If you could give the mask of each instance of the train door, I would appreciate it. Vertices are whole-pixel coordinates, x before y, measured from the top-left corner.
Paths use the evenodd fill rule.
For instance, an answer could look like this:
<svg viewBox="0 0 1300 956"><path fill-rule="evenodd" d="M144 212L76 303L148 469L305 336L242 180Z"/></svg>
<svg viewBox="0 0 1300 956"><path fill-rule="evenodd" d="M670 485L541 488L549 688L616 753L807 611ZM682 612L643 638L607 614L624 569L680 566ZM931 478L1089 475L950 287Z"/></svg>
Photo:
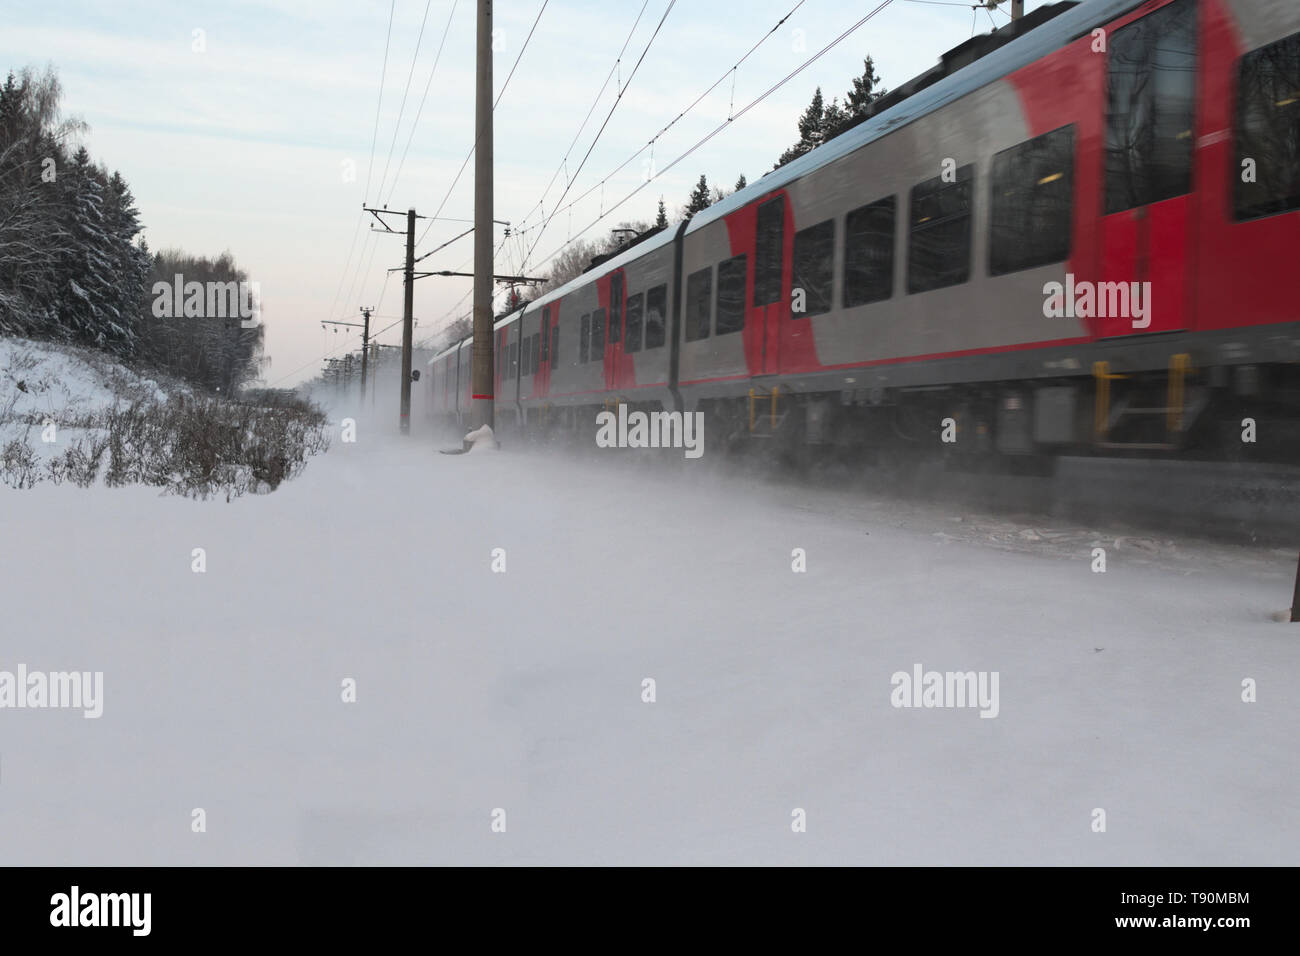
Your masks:
<svg viewBox="0 0 1300 956"><path fill-rule="evenodd" d="M608 316L608 328L604 356L605 385L607 389L617 390L631 384L624 354L626 299L626 279L624 271L620 269L609 275L607 312Z"/></svg>
<svg viewBox="0 0 1300 956"><path fill-rule="evenodd" d="M550 345L551 323L550 319L551 309L550 305L546 305L541 309L539 323L539 366L537 370L533 393L535 397L544 398L549 395L550 367Z"/></svg>
<svg viewBox="0 0 1300 956"><path fill-rule="evenodd" d="M1191 197L1195 135L1197 6L1195 0L1176 0L1107 32L1107 78L1102 209L1099 258L1100 285L1090 290L1076 288L1075 295L1094 293L1094 332L1101 337L1172 331L1191 327L1189 284L1192 216Z"/></svg>
<svg viewBox="0 0 1300 956"><path fill-rule="evenodd" d="M783 279L785 271L785 224L786 212L784 195L778 195L758 205L757 213L754 264L752 287L753 310L750 314L752 321L757 323L756 334L758 343L757 374L771 374L778 372L780 333L785 310L789 308L788 298L783 293Z"/></svg>

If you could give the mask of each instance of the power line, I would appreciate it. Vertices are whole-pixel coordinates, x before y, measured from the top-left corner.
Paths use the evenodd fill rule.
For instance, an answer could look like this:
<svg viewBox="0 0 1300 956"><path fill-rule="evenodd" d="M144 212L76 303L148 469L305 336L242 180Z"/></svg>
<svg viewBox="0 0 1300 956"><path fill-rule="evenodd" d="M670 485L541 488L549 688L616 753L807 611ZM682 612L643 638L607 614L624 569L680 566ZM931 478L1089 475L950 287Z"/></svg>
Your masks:
<svg viewBox="0 0 1300 956"><path fill-rule="evenodd" d="M796 76L831 49L848 37L890 4L893 0L884 0L879 5L795 69L749 103L732 117L722 123L652 176L647 179L581 230L534 265L534 269L548 261L601 220L612 213L652 182L689 156L723 130Z"/></svg>
<svg viewBox="0 0 1300 956"><path fill-rule="evenodd" d="M453 0L451 9L428 80L421 98L420 104L406 144L387 200L390 204L408 152L420 119L427 96L441 56L457 4L457 0Z"/></svg>
<svg viewBox="0 0 1300 956"><path fill-rule="evenodd" d="M552 216L572 208L621 171L649 148L670 129L696 107L715 89L730 76L802 6L805 0L799 0L791 10L773 25L734 65L725 72L672 120L641 147L599 181L573 200L568 205L553 211ZM529 217L525 215L519 226L515 228L516 234L526 234L539 226L537 225L524 227L522 223Z"/></svg>
<svg viewBox="0 0 1300 956"><path fill-rule="evenodd" d="M462 306L467 298L471 295L473 290L471 285L471 289L466 292L458 302L432 323L430 334L437 334L437 329L433 327L440 325L445 319ZM505 244L507 237L504 237L494 253L493 262L495 262ZM466 259L461 265L457 267L457 271L466 267L471 261L472 257Z"/></svg>
<svg viewBox="0 0 1300 956"><path fill-rule="evenodd" d="M392 0L390 7L390 15L386 37L385 50L378 93L374 129L372 136L372 145L368 165L366 195L368 195L373 168L373 159L377 136L384 84L386 77L386 66L391 38L391 31L396 0ZM334 297L326 315L332 317L349 270L356 245L358 231L365 214L362 210L352 232L352 240L344 268L340 273L339 283Z"/></svg>
<svg viewBox="0 0 1300 956"><path fill-rule="evenodd" d="M326 315L332 317L334 309L337 305L340 294L352 261L352 257L356 247L357 238L359 234L361 222L365 215L363 210L360 214L352 232L352 240L344 268L340 273L338 285L334 296Z"/></svg>
<svg viewBox="0 0 1300 956"><path fill-rule="evenodd" d="M535 209L540 208L560 172L565 168L568 158L600 101L611 79L615 77L616 70L648 4L649 0L644 0L643 5L627 36L615 62L611 68L604 83L598 92L582 123L547 185L543 191L541 199L525 215L521 221L521 225L525 222Z"/></svg>
<svg viewBox="0 0 1300 956"><path fill-rule="evenodd" d="M394 133L381 181L377 190L381 195L387 179L387 174L395 147L396 140L400 130L400 125L409 93L410 86L421 45L428 14L431 4L431 0L426 0L426 5L419 32L417 36L417 41L399 109L399 113L394 128Z"/></svg>
<svg viewBox="0 0 1300 956"><path fill-rule="evenodd" d="M542 14L550 0L543 0L542 5L524 42L517 57L508 74L496 99L493 104L494 111L511 79L534 32Z"/></svg>
<svg viewBox="0 0 1300 956"><path fill-rule="evenodd" d="M477 131L475 140L446 194L418 239L417 244L422 242L449 199L475 150L478 142ZM531 39L542 14L550 0L543 0L542 5L507 77L493 104L494 113Z"/></svg>
<svg viewBox="0 0 1300 956"><path fill-rule="evenodd" d="M620 88L615 101L600 128L597 132L577 169L557 202L562 203L570 188L591 154L636 74L650 48L675 4L676 0L670 0L669 4L650 38L647 42L631 73L627 82ZM542 224L541 228L524 259L523 265L526 269L528 259L540 240L555 213L553 212Z"/></svg>
<svg viewBox="0 0 1300 956"><path fill-rule="evenodd" d="M374 131L372 135L372 144L369 161L365 196L369 196L370 185L373 168L373 161L382 101L382 96L386 75L386 67L391 37L391 31L395 6L395 0L391 0L390 7L390 15L386 40L384 57L375 118Z"/></svg>

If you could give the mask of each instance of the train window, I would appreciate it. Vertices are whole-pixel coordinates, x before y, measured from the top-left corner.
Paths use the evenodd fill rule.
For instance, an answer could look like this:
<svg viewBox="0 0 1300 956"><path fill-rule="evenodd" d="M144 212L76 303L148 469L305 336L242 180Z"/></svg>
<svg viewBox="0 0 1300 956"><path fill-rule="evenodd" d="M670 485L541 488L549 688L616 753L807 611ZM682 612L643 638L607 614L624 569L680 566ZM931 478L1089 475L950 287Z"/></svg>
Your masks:
<svg viewBox="0 0 1300 956"><path fill-rule="evenodd" d="M954 180L950 182L942 175L923 182L912 188L910 196L910 223L908 274L908 293L917 293L963 283L970 277L971 201L974 165L968 164L957 169Z"/></svg>
<svg viewBox="0 0 1300 956"><path fill-rule="evenodd" d="M846 216L845 256L843 302L845 309L891 298L893 293L894 246L895 237L896 197L890 196L851 211Z"/></svg>
<svg viewBox="0 0 1300 956"><path fill-rule="evenodd" d="M745 284L747 269L747 256L741 255L724 261L718 265L717 292L715 330L718 335L733 333L743 330L745 322Z"/></svg>
<svg viewBox="0 0 1300 956"><path fill-rule="evenodd" d="M625 353L635 353L640 351L642 343L642 326L644 293L638 293L628 297L626 315L626 337L624 345Z"/></svg>
<svg viewBox="0 0 1300 956"><path fill-rule="evenodd" d="M1000 152L994 156L992 170L989 275L999 275L1066 260L1070 246L1074 127L1066 126Z"/></svg>
<svg viewBox="0 0 1300 956"><path fill-rule="evenodd" d="M802 290L802 311L792 311L792 318L819 315L830 311L832 298L834 240L834 220L829 219L795 233L793 241L793 252L792 305L797 306L801 304L796 298Z"/></svg>
<svg viewBox="0 0 1300 956"><path fill-rule="evenodd" d="M559 336L560 332L558 319L551 331L551 369L559 368L561 364L561 354L559 346Z"/></svg>
<svg viewBox="0 0 1300 956"><path fill-rule="evenodd" d="M784 196L778 196L759 205L757 212L755 262L753 282L753 306L767 305L776 302L781 298L784 228Z"/></svg>
<svg viewBox="0 0 1300 956"><path fill-rule="evenodd" d="M667 288L666 284L662 284L649 290L646 294L646 302L644 348L649 349L662 347L666 342Z"/></svg>
<svg viewBox="0 0 1300 956"><path fill-rule="evenodd" d="M1234 188L1234 212L1238 220L1271 215L1300 208L1300 34L1296 34L1244 55L1241 61L1238 86L1237 141L1236 162L1232 169ZM1246 170L1252 170L1253 176L1245 176Z"/></svg>
<svg viewBox="0 0 1300 956"><path fill-rule="evenodd" d="M610 287L609 326L609 341L611 345L621 342L622 327L623 278L621 274L615 274L611 279Z"/></svg>
<svg viewBox="0 0 1300 956"><path fill-rule="evenodd" d="M605 347L605 336L606 314L605 309L597 309L592 312L591 319L591 333L590 360L595 361L603 359Z"/></svg>
<svg viewBox="0 0 1300 956"><path fill-rule="evenodd" d="M540 363L547 364L549 357L549 348L550 338L549 331L551 326L550 319L550 307L548 306L542 311L542 318L540 338Z"/></svg>
<svg viewBox="0 0 1300 956"><path fill-rule="evenodd" d="M580 336L579 363L585 363L589 361L590 314L583 314L580 320L581 325Z"/></svg>
<svg viewBox="0 0 1300 956"><path fill-rule="evenodd" d="M1190 192L1195 94L1196 13L1194 0L1178 0L1112 32L1109 42L1108 97L1106 124L1106 213L1110 214Z"/></svg>
<svg viewBox="0 0 1300 956"><path fill-rule="evenodd" d="M513 343L510 345L509 360L509 369L508 373L511 380L517 377L518 347L518 343Z"/></svg>
<svg viewBox="0 0 1300 956"><path fill-rule="evenodd" d="M712 267L707 267L688 276L687 283L687 292L685 338L688 342L708 337L710 331L712 288Z"/></svg>
<svg viewBox="0 0 1300 956"><path fill-rule="evenodd" d="M532 335L531 352L531 368L532 374L536 374L540 367L541 333L539 332Z"/></svg>

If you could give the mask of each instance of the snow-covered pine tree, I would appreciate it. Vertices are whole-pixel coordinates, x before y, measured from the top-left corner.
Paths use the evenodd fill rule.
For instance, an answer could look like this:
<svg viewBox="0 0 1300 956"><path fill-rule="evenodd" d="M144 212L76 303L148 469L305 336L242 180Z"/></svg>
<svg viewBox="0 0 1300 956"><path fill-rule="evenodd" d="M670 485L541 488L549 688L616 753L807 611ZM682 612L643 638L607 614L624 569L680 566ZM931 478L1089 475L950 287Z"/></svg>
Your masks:
<svg viewBox="0 0 1300 956"><path fill-rule="evenodd" d="M137 335L136 328L142 317L142 305L146 303L147 283L151 265L147 251L142 250L135 241L141 229L134 198L126 181L117 171L108 178L105 206L105 220L112 245L111 254L117 279L113 292L114 306L118 318L111 328L113 349L124 352L134 351Z"/></svg>
<svg viewBox="0 0 1300 956"><path fill-rule="evenodd" d="M71 247L59 262L60 300L56 303L61 337L89 342L104 348L122 327L122 318L116 302L117 269L112 231L107 220L105 205L108 179L91 160L88 152L83 145L77 149L64 173L59 177L63 224L71 238Z"/></svg>
<svg viewBox="0 0 1300 956"><path fill-rule="evenodd" d="M691 193L684 211L684 218L688 219L712 204L713 198L705 174L701 174L700 178Z"/></svg>

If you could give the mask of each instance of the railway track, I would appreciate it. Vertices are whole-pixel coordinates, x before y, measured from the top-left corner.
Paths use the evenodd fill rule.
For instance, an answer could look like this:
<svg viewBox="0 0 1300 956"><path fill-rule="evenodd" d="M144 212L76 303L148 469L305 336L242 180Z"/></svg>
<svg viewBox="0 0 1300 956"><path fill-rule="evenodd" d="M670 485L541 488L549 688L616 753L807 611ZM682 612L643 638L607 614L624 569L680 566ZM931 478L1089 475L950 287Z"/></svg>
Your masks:
<svg viewBox="0 0 1300 956"><path fill-rule="evenodd" d="M934 460L853 468L811 469L809 480L863 486L873 492L896 495L909 500L943 501L967 507L1093 524L1121 525L1142 530L1172 532L1237 543L1300 548L1300 467L1270 464L1091 457L1061 457L1048 474L1009 474L1004 471L970 471Z"/></svg>

